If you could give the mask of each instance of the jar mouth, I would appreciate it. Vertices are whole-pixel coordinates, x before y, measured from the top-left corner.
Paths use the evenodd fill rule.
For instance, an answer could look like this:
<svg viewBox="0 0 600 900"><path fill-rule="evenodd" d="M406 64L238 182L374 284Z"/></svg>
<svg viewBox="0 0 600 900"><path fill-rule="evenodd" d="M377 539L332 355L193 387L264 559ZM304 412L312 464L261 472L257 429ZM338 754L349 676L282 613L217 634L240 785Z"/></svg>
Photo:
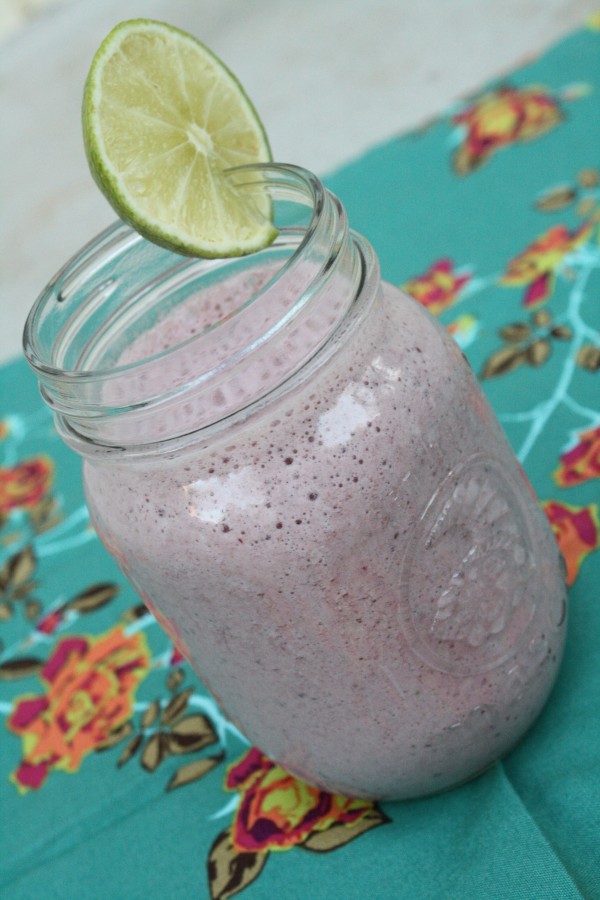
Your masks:
<svg viewBox="0 0 600 900"><path fill-rule="evenodd" d="M364 275L364 254L358 251L341 204L311 172L292 165L264 164L231 169L228 173L246 193L269 191L279 235L271 246L249 256L210 260L180 256L149 242L122 221L111 226L89 243L60 270L36 301L26 322L23 341L25 357L38 376L43 398L71 433L108 447L152 443L195 431L256 401L304 365L335 330L358 292ZM232 394L232 375L237 386Z"/></svg>
<svg viewBox="0 0 600 900"><path fill-rule="evenodd" d="M208 271L235 264L237 258L208 259L182 256L152 244L123 221L118 220L92 239L59 270L36 300L24 326L23 347L26 359L37 373L63 378L73 375L77 378L111 376L120 368L129 369L131 364L99 366L82 363L82 358L71 360L68 353L68 345L78 327L102 308L118 286L115 277L103 279L98 283L94 276L134 247L143 247L142 265L152 255L173 277L185 273L195 266ZM317 177L307 170L291 165L255 164L229 170L239 187L265 189L265 178L269 178L269 187L287 194L295 202L303 202L312 210L301 238L292 255L283 264L281 274L292 265L314 233L324 204L325 188ZM48 307L68 302L76 307L77 318L66 328L62 322L59 330L47 329ZM287 227L284 223L279 234L289 243L290 232L299 230L297 225ZM176 348L167 348L156 356L166 354ZM265 291L264 287L256 291L255 298ZM191 342L197 339L192 334L186 341ZM81 302L75 305L74 296Z"/></svg>

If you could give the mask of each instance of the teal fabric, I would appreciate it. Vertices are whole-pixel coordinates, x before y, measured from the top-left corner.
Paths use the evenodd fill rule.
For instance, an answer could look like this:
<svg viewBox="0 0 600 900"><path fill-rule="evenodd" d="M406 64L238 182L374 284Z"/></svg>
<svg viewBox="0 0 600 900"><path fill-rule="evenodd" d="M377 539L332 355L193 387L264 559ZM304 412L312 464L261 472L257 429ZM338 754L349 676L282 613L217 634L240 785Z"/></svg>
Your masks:
<svg viewBox="0 0 600 900"><path fill-rule="evenodd" d="M80 460L59 441L30 371L22 360L2 368L0 503L0 652L2 896L9 900L161 897L335 898L600 898L600 529L598 509L600 494L600 19L597 15L587 26L498 84L490 85L420 131L391 140L325 179L346 205L350 221L377 249L384 279L405 287L443 321L465 352L544 507L566 561L571 615L564 663L549 703L529 734L509 756L475 781L439 797L403 803L345 806L275 771L281 813L272 836L257 848L227 840L245 802L256 798L271 764L253 751L220 711L150 614L145 610L91 530L80 485ZM303 830L302 819L320 801L318 828ZM241 765L253 773L239 790L230 784ZM60 730L61 715L69 717L70 731Z"/></svg>

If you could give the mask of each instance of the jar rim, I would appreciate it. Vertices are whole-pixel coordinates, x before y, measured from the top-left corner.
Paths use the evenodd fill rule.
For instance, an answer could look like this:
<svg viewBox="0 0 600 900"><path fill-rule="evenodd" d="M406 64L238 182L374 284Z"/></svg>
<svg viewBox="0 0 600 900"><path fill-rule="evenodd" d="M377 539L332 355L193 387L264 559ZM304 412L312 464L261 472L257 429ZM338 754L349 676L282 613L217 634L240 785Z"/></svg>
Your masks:
<svg viewBox="0 0 600 900"><path fill-rule="evenodd" d="M241 187L270 191L273 205L296 217L276 224L280 234L270 246L249 256L208 260L181 256L152 244L123 222L113 224L85 246L55 276L37 300L27 320L24 335L24 355L38 377L43 398L55 414L59 428L71 444L82 439L109 448L162 443L200 430L249 408L299 371L329 340L359 294L367 276L376 269L376 258L368 242L350 230L343 205L311 172L296 166L274 163L240 167L229 171ZM196 332L176 337L161 349L135 344L137 337L160 333L171 312L178 313L193 296L208 297L213 285L225 284L238 273L246 279L243 290L231 289L231 311L220 312L213 324L203 316ZM166 413L173 418L191 400L195 406L195 426L180 422L167 435L156 436L151 429ZM222 409L208 408L223 386L228 386L234 369L238 387L235 402L231 391ZM286 359L290 343L301 334L301 350Z"/></svg>
<svg viewBox="0 0 600 900"><path fill-rule="evenodd" d="M54 301L62 303L68 294L74 292L91 272L95 272L97 261L108 252L119 250L125 251L135 243L150 245L148 241L129 224L121 220L116 220L88 241L61 266L36 299L26 319L23 332L23 352L28 363L39 375L63 379L73 378L79 380L91 377L95 379L134 367L146 360L110 367L105 370L98 368L87 369L75 368L69 370L51 363L41 350L39 338L39 325L46 306ZM302 254L314 235L327 195L331 196L318 177L305 168L291 164L273 163L260 163L230 168L227 173L236 178L237 187L255 186L262 183L265 176L270 178L272 186L289 192L298 191L307 201L306 205L312 208L312 214L303 236L292 255L282 264L277 276L283 275ZM229 266L237 257L212 259L186 256L159 248L167 256L171 257L175 269L178 260L180 266L197 265L209 269ZM262 177L252 182L239 181L239 175L251 172ZM251 299L258 298L264 290L264 285ZM156 356L166 355L175 348L171 347ZM190 336L185 343L194 341L197 336Z"/></svg>

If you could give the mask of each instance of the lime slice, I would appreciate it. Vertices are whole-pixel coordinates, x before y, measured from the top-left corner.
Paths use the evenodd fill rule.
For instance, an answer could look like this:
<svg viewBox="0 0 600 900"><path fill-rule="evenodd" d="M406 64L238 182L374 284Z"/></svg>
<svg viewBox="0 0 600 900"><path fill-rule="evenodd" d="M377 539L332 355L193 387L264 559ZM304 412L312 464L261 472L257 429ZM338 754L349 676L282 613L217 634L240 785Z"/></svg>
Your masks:
<svg viewBox="0 0 600 900"><path fill-rule="evenodd" d="M251 192L236 184L225 170L238 166L271 161L271 154L265 131L254 108L237 79L215 55L191 35L162 22L144 19L124 20L111 31L96 52L85 85L83 99L83 131L86 153L93 177L120 217L151 241L186 255L208 257L240 256L257 251L273 241L277 233L272 221L272 205L266 188Z"/></svg>

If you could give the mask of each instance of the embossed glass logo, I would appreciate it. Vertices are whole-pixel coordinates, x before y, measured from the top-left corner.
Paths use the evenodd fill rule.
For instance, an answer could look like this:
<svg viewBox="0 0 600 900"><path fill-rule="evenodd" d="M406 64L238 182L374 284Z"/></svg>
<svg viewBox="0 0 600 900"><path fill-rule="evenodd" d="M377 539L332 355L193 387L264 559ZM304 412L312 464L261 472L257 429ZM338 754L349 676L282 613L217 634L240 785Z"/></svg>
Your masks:
<svg viewBox="0 0 600 900"><path fill-rule="evenodd" d="M413 650L434 667L455 674L472 674L490 669L504 661L522 642L535 612L541 587L541 578L535 565L530 529L518 488L495 461L477 455L449 475L429 503L419 522L405 561L403 576L402 624Z"/></svg>

